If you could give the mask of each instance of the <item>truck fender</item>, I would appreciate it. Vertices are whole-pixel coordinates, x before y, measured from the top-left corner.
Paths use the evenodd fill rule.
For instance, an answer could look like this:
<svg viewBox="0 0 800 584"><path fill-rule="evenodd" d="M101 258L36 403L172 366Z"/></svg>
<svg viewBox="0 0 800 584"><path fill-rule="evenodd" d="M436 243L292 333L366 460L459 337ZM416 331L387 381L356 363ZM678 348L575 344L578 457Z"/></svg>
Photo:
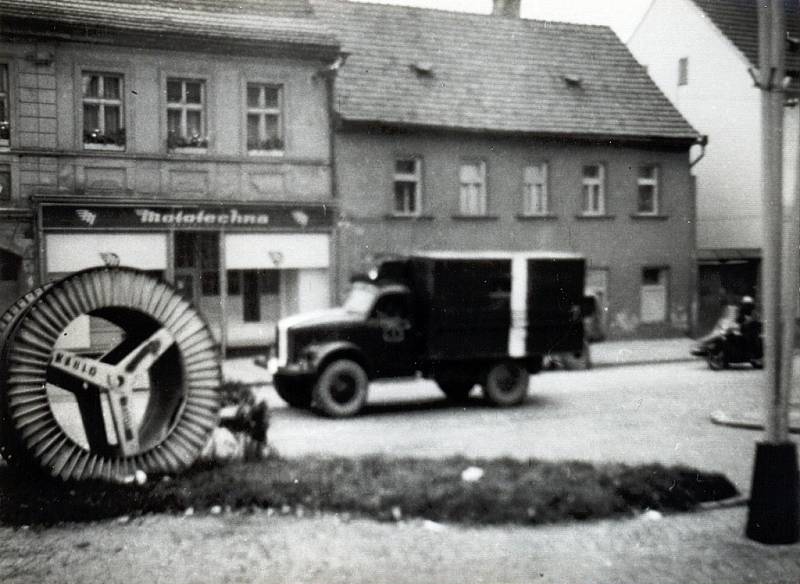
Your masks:
<svg viewBox="0 0 800 584"><path fill-rule="evenodd" d="M364 368L370 378L372 377L371 368L361 348L357 345L348 341L332 341L321 343L313 343L304 348L301 354L313 369L317 375L320 374L327 364L332 361L340 358L349 359L358 363Z"/></svg>

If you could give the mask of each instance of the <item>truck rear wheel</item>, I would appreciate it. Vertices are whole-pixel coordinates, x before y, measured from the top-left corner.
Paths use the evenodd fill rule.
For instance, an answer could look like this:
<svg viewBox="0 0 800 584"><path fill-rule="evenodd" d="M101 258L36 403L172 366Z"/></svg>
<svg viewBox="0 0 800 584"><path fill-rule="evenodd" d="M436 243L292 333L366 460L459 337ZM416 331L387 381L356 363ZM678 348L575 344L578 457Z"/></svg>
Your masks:
<svg viewBox="0 0 800 584"><path fill-rule="evenodd" d="M366 402L368 387L368 377L363 368L357 363L351 360L342 359L331 362L322 372L314 388L312 398L312 408L326 416L338 418L353 416L359 412Z"/></svg>
<svg viewBox="0 0 800 584"><path fill-rule="evenodd" d="M511 360L494 364L488 371L483 387L485 398L492 404L498 406L510 406L520 404L527 395L529 376L527 370Z"/></svg>
<svg viewBox="0 0 800 584"><path fill-rule="evenodd" d="M312 388L305 384L288 382L284 380L281 381L275 380L274 385L275 389L278 394L289 406L297 408L305 409L310 407L312 399Z"/></svg>

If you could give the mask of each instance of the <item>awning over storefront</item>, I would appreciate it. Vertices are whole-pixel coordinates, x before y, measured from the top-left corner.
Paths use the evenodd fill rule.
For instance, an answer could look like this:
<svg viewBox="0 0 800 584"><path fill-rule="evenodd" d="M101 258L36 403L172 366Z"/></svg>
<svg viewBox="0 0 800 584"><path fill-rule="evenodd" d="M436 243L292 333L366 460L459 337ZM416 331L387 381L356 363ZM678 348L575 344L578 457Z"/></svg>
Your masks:
<svg viewBox="0 0 800 584"><path fill-rule="evenodd" d="M165 270L167 266L167 233L52 233L45 236L46 265L47 273L57 273L72 272L91 267L105 265L108 257L104 258L103 254L115 254L119 259L119 265L132 267L144 270Z"/></svg>
<svg viewBox="0 0 800 584"><path fill-rule="evenodd" d="M300 269L325 268L329 266L330 260L329 236L325 234L303 234L236 233L225 235L225 260L227 269Z"/></svg>

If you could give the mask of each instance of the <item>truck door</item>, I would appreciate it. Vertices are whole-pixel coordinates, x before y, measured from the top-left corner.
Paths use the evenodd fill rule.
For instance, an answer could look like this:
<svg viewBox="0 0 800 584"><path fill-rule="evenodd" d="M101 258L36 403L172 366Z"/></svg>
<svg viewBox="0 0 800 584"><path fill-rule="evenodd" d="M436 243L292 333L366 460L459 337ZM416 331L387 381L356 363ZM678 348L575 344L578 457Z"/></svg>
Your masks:
<svg viewBox="0 0 800 584"><path fill-rule="evenodd" d="M378 300L368 320L368 324L374 344L370 352L374 351L373 363L378 377L397 377L413 375L416 369L415 356L417 341L417 332L414 327L409 295L401 292L383 294Z"/></svg>

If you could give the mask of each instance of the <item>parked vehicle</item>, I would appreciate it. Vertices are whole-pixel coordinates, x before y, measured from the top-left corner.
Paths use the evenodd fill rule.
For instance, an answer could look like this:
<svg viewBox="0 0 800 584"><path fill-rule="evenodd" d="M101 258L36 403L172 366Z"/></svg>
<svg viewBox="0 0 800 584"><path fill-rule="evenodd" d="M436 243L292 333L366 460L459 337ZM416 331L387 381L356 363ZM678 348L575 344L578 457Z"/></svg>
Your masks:
<svg viewBox="0 0 800 584"><path fill-rule="evenodd" d="M728 305L711 332L698 340L690 351L693 355L705 357L710 368L716 370L727 368L730 364L737 364L750 363L754 368L763 368L763 338L761 321L755 318L742 319L740 314L741 306Z"/></svg>
<svg viewBox="0 0 800 584"><path fill-rule="evenodd" d="M476 384L481 384L485 398L496 406L510 406L522 402L527 394L529 375L541 370L543 355L553 352L582 352L584 345L582 314L595 304L583 301L585 260L580 256L564 253L422 253L381 263L373 277L356 279L343 307L310 314L301 314L279 321L277 335L277 355L269 361L277 393L292 407L311 407L319 413L337 418L357 414L366 403L369 380L418 375L435 380L448 398L458 401L466 398Z"/></svg>

